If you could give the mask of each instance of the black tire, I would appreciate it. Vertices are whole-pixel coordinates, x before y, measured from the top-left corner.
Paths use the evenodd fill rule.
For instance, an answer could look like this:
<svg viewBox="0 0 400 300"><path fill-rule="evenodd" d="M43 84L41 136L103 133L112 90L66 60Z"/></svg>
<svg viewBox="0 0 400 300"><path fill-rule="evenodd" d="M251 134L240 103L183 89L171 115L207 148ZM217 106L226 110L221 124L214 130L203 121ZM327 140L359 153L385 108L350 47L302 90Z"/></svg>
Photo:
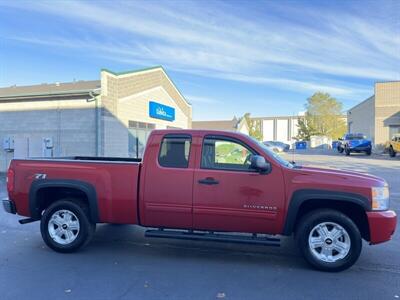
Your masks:
<svg viewBox="0 0 400 300"><path fill-rule="evenodd" d="M390 157L395 157L396 155L396 153L392 147L391 145L389 148L389 153Z"/></svg>
<svg viewBox="0 0 400 300"><path fill-rule="evenodd" d="M346 156L350 156L351 151L350 150L347 146L344 150L346 155Z"/></svg>
<svg viewBox="0 0 400 300"><path fill-rule="evenodd" d="M369 148L366 152L366 155L370 156L372 152L371 148L370 150Z"/></svg>
<svg viewBox="0 0 400 300"><path fill-rule="evenodd" d="M66 253L74 252L88 244L95 232L96 224L91 222L88 216L88 207L76 199L62 199L50 205L45 211L41 219L41 234L43 239L47 246L57 252ZM57 212L60 217L65 215L59 211L64 211L71 216L72 214L72 221L78 221L79 229L77 230L69 230L75 235L72 242L63 244L58 242L51 237L49 223L53 216L55 216ZM53 224L53 230L57 231L58 225ZM64 239L66 243L67 237L64 233ZM63 240L62 236L56 238L62 240ZM67 226L66 224L62 224L61 226Z"/></svg>
<svg viewBox="0 0 400 300"><path fill-rule="evenodd" d="M341 147L337 147L337 149L339 153L343 153L344 149Z"/></svg>
<svg viewBox="0 0 400 300"><path fill-rule="evenodd" d="M313 267L319 270L331 272L336 272L344 270L352 266L358 260L362 247L362 240L361 235L357 227L352 220L341 212L331 209L318 209L320 210L315 210L305 215L301 220L298 225L296 233L296 241L306 261ZM348 252L344 257L332 262L327 262L317 258L309 244L309 240L310 234L316 226L323 223L328 224L336 224L342 227L346 232L350 240L350 244ZM324 245L334 247L334 243L327 244L327 240L326 238ZM322 246L321 248L321 254L322 252Z"/></svg>

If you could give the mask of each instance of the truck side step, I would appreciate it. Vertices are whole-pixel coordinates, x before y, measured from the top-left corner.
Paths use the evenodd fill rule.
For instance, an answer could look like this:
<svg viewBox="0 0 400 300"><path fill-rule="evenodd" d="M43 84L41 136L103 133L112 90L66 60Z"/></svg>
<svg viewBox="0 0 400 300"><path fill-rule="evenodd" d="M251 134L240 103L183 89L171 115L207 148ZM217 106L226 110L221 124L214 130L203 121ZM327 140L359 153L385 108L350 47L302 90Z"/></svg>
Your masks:
<svg viewBox="0 0 400 300"><path fill-rule="evenodd" d="M227 242L234 243L251 244L255 244L267 246L273 246L280 247L280 239L268 237L264 235L260 236L256 234L251 235L235 234L216 233L212 232L196 231L188 231L170 230L158 229L154 230L150 229L145 232L145 236L153 238L169 238L180 239L197 240L206 241Z"/></svg>
<svg viewBox="0 0 400 300"><path fill-rule="evenodd" d="M24 219L20 219L18 222L23 225L24 224L32 223L33 222L38 221L38 219L31 218L28 218Z"/></svg>

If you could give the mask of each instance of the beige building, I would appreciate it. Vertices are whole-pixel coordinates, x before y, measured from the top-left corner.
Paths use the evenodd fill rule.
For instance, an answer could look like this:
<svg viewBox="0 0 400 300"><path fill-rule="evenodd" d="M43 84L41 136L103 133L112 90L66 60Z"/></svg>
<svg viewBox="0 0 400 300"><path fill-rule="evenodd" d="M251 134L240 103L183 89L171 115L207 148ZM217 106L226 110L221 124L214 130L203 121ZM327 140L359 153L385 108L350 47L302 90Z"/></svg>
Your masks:
<svg viewBox="0 0 400 300"><path fill-rule="evenodd" d="M193 121L192 123L192 127L193 129L216 130L228 131L239 132L248 135L249 133L249 128L245 118L238 119L235 117L231 120L226 120L204 121Z"/></svg>
<svg viewBox="0 0 400 300"><path fill-rule="evenodd" d="M382 145L395 134L400 132L400 81L395 81L391 82L381 82L375 84L374 95L348 110L347 116L348 118L348 131L351 133L364 133L371 139L375 145Z"/></svg>
<svg viewBox="0 0 400 300"><path fill-rule="evenodd" d="M162 66L148 69L121 73L117 73L103 69L100 74L100 80L36 85L32 86L16 86L0 88L0 141L2 145L0 152L0 171L4 171L11 158L71 156L96 156L141 157L150 131L154 129L179 128L191 128L192 120L192 108L165 72Z"/></svg>

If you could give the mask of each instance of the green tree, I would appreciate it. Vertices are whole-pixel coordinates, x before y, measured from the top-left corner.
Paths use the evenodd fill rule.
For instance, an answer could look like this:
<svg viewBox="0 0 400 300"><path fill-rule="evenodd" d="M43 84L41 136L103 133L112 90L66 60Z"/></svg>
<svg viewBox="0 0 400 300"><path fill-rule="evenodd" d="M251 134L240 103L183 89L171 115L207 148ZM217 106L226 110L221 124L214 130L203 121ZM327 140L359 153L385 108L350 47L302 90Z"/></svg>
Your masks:
<svg viewBox="0 0 400 300"><path fill-rule="evenodd" d="M336 139L344 134L347 130L345 121L343 118L342 107L342 103L329 95L328 93L317 92L309 98L308 98L305 106L306 110L304 119L299 121L299 130L297 138L301 138L308 141L312 135L320 135L327 136L333 139Z"/></svg>
<svg viewBox="0 0 400 300"><path fill-rule="evenodd" d="M316 133L315 129L308 125L306 119L304 118L300 118L298 122L298 133L295 139L302 141L309 141L311 136L314 135L316 135Z"/></svg>
<svg viewBox="0 0 400 300"><path fill-rule="evenodd" d="M256 139L261 141L262 139L261 125L261 121L252 119L250 113L246 113L244 116L245 121L246 121L249 128L249 135L255 138Z"/></svg>

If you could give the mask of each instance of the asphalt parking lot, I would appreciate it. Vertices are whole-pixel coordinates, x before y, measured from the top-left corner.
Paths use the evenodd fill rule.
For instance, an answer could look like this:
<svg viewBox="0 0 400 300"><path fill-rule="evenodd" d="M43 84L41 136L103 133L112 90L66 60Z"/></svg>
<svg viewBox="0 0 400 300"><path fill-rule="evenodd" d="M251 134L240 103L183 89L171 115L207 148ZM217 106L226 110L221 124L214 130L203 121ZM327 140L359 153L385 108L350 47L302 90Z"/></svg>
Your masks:
<svg viewBox="0 0 400 300"><path fill-rule="evenodd" d="M257 246L174 240L155 240L143 238L143 229L134 226L99 225L93 242L82 251L72 254L58 254L44 246L39 231L39 223L19 225L17 216L7 214L0 210L0 299L274 299L396 299L400 297L400 237L397 231L392 241L372 247L365 243L360 259L351 269L340 273L325 273L311 270L299 255L291 238L284 239L280 248L272 248ZM391 188L391 206L399 215L400 211L400 158L390 159L386 156L374 155L370 157L355 155L348 157L332 152L304 152L284 155L290 160L294 159L299 164L349 169L381 176L387 180ZM4 178L0 178L0 198L5 196Z"/></svg>

